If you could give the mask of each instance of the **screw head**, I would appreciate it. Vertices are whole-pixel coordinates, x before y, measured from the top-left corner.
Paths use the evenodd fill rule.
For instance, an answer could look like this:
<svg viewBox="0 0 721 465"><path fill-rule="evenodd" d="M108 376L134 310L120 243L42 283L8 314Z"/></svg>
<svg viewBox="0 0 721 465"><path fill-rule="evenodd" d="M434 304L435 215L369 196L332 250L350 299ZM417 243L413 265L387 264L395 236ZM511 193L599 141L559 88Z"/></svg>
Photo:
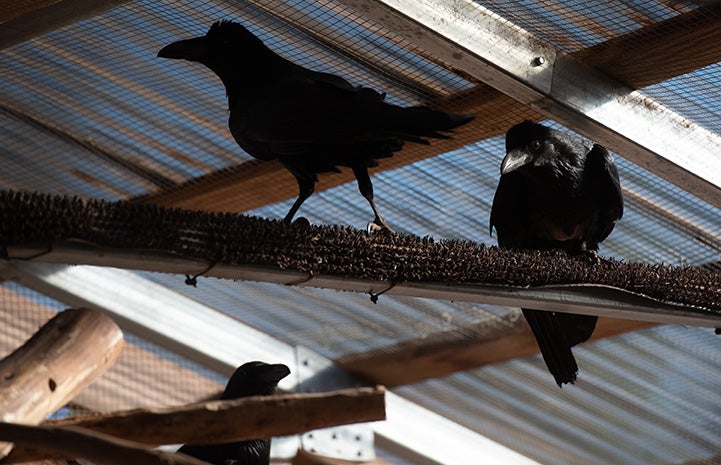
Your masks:
<svg viewBox="0 0 721 465"><path fill-rule="evenodd" d="M543 65L545 62L545 58L541 56L537 56L539 57L535 57L532 61L532 65L536 67L539 66Z"/></svg>

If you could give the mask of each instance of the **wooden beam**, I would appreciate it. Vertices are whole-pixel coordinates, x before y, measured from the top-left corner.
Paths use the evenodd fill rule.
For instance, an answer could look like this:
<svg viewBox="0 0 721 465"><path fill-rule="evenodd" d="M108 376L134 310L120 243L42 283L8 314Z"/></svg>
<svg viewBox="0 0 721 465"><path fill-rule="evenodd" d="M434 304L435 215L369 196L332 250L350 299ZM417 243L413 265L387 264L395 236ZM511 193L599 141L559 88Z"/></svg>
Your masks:
<svg viewBox="0 0 721 465"><path fill-rule="evenodd" d="M57 0L16 0L0 3L0 24L2 24L23 15L48 6Z"/></svg>
<svg viewBox="0 0 721 465"><path fill-rule="evenodd" d="M631 87L638 89L658 83L721 61L721 5L717 4L705 6L637 30L575 53L574 57L600 70L617 80Z"/></svg>
<svg viewBox="0 0 721 465"><path fill-rule="evenodd" d="M701 8L649 26L576 53L574 57L585 63L598 68L610 77L637 88L660 82L684 73L721 61L721 16L718 5ZM298 193L295 179L276 163L249 162L137 199L144 202L210 211L242 212L295 197ZM476 120L458 129L452 140L435 142L429 146L408 145L391 159L383 160L376 173L396 168L455 149L474 142L502 134L513 124L523 119L541 120L545 118L535 111L498 91L482 84L472 91L450 96L434 105L443 110L477 115ZM317 192L354 180L352 173L346 170L341 175L322 175ZM373 11L364 7L363 1L343 0L345 4L364 12Z"/></svg>
<svg viewBox="0 0 721 465"><path fill-rule="evenodd" d="M154 445L188 443L210 444L304 433L313 430L340 425L385 420L385 387L378 386L373 388L366 387L319 393L294 393L247 397L231 400L220 400L167 408L141 409L103 414L96 414L49 422L58 426L78 426L117 437L141 443Z"/></svg>
<svg viewBox="0 0 721 465"><path fill-rule="evenodd" d="M18 1L11 1L3 2L4 7L0 10L0 50L31 39L59 28L99 14L110 9L128 2L128 0L21 0L17 6Z"/></svg>
<svg viewBox="0 0 721 465"><path fill-rule="evenodd" d="M445 334L433 334L428 337L404 342L397 345L344 356L333 361L340 367L370 382L380 382L389 387L404 385L452 374L456 372L479 368L486 365L500 363L518 358L530 357L539 353L538 346L530 329L524 319L517 315L515 319L499 319L489 323L466 329L461 333L456 331ZM653 323L600 317L590 342L624 333L657 326ZM469 333L473 336L463 336Z"/></svg>
<svg viewBox="0 0 721 465"><path fill-rule="evenodd" d="M298 193L297 183L291 174L277 162L251 161L204 176L174 187L134 199L139 202L207 211L242 212L296 197ZM440 106L444 111L483 115L455 131L449 140L432 140L430 145L406 143L404 149L391 158L382 160L377 172L396 168L465 146L476 141L506 132L508 120L541 119L540 115L516 102L510 98L486 86L481 86L473 92L465 94L463 99L458 96L445 100ZM341 174L321 174L316 191L321 191L355 180L351 169L343 169ZM383 196L379 191L376 195Z"/></svg>
<svg viewBox="0 0 721 465"><path fill-rule="evenodd" d="M48 425L64 427L78 427L117 438L150 445L189 443L209 444L296 434L331 426L385 420L385 389L381 386L374 388L359 388L320 393L246 397L240 399L208 402L163 409L135 410L105 414L97 414L48 422ZM51 457L37 447L26 449L19 449L9 456L4 463L21 463Z"/></svg>
<svg viewBox="0 0 721 465"><path fill-rule="evenodd" d="M104 372L118 357L123 347L123 334L111 319L97 311L85 309L69 309L54 316L24 344L0 362L0 372L4 374L0 379L0 413L3 420L36 425L68 402L79 392ZM10 444L1 444L0 455L4 457L12 449Z"/></svg>
<svg viewBox="0 0 721 465"><path fill-rule="evenodd" d="M45 449L68 457L86 459L98 465L211 465L205 462L190 456L173 452L154 450L150 447L76 427L36 426L8 423L0 423L0 439L16 442L27 447L41 447Z"/></svg>

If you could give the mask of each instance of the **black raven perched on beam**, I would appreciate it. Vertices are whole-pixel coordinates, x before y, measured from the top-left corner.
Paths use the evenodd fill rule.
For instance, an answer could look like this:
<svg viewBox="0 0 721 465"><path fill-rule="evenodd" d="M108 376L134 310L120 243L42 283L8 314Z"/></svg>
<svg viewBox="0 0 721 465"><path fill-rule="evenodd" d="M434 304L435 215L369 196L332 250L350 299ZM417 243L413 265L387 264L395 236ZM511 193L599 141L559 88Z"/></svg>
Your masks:
<svg viewBox="0 0 721 465"><path fill-rule="evenodd" d="M270 456L270 439L257 439L230 443L202 445L184 445L177 451L216 465L268 465ZM220 399L226 400L259 395L272 395L279 381L287 376L290 372L289 368L282 364L269 364L258 361L246 363L239 367L230 378Z"/></svg>
<svg viewBox="0 0 721 465"><path fill-rule="evenodd" d="M160 50L159 57L199 62L214 71L225 85L230 110L229 125L232 135L243 150L259 160L277 160L295 176L299 187L299 196L283 220L290 223L301 205L314 191L318 172L339 172L338 166L347 166L353 170L361 193L368 200L375 216L368 229L390 229L376 208L368 168L378 165L377 159L390 157L408 141L427 144L426 138L448 138L439 131L448 131L471 120L473 116L448 114L421 106L404 108L383 102L386 95L365 87L355 87L339 76L310 70L293 63L273 52L243 26L233 21L220 21L213 24L204 36L174 42Z"/></svg>
<svg viewBox="0 0 721 465"><path fill-rule="evenodd" d="M598 246L612 231L616 222L623 215L623 200L618 173L612 157L605 148L597 144L591 144L580 138L530 121L525 121L512 127L506 134L506 155L502 162L500 180L494 197L490 220L491 231L496 228L499 246L508 248L545 250L560 249L570 254L592 253L595 257ZM597 318L593 316L523 309L523 313L532 330L548 368L558 384L574 383L578 370L571 347L588 339L594 330Z"/></svg>

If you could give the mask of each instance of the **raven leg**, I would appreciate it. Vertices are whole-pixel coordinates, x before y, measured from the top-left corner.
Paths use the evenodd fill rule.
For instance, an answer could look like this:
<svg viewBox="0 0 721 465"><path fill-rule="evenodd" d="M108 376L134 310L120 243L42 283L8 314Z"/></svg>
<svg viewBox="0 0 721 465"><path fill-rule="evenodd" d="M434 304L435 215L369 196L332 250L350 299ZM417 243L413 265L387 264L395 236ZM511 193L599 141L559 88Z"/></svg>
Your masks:
<svg viewBox="0 0 721 465"><path fill-rule="evenodd" d="M315 180L311 179L311 180L295 176L299 187L299 195L298 197L283 220L284 223L290 224L295 214L300 207L307 198L311 196L314 191Z"/></svg>
<svg viewBox="0 0 721 465"><path fill-rule="evenodd" d="M355 165L352 168L357 181L360 193L367 199L375 215L375 219L367 225L368 232L383 230L393 233L394 232L387 224L379 212L374 202L373 187L368 172L367 167L363 165Z"/></svg>

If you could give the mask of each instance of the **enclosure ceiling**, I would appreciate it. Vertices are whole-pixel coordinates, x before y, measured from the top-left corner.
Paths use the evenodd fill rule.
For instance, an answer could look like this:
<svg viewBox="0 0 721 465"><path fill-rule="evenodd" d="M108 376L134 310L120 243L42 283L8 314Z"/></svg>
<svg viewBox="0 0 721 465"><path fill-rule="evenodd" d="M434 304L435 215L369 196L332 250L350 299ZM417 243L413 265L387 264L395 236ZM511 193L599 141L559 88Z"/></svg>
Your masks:
<svg viewBox="0 0 721 465"><path fill-rule="evenodd" d="M214 211L242 212L271 218L282 218L297 194L295 181L280 165L256 162L235 144L227 128L227 104L221 83L201 66L155 58L159 49L172 41L203 34L214 20L226 18L241 22L275 51L300 64L387 92L387 100L400 105L426 104L477 117L449 140L425 146L411 144L372 172L377 200L393 229L422 236L495 243L488 234L489 212L504 151L503 133L525 117L576 131L615 150L626 202L625 214L599 253L627 261L716 268L721 259L718 221L721 204L721 91L721 11L713 2L638 0L588 2L545 0L502 1L382 0L250 0L227 2L25 0L0 6L0 188L115 200L133 200ZM373 360L365 375L383 380L383 361L423 357L429 371L449 353L469 346L453 375L395 388L393 393L427 411L442 415L476 437L484 436L541 464L677 464L721 460L721 407L715 399L721 388L721 353L713 330L664 325L592 342L575 351L581 369L578 384L558 390L537 355L481 367L489 349L512 352L517 309L385 295L375 305L363 294L201 278L197 288L186 286L182 276L108 269L63 268L39 264L19 274L4 267L2 294L3 322L0 343L7 352L53 312L80 301L83 289L70 279L65 290L48 282L77 272L164 290L188 305L176 308L208 323L197 340L221 338L209 324L217 316L241 323L290 347L299 346L335 361ZM164 336L126 316L130 348L104 381L88 389L77 405L97 410L186 402L212 393L232 366L246 360L242 352L223 360L182 351L182 331ZM300 213L312 222L363 226L371 217L349 172L324 176ZM377 445L379 455L393 464L413 463L415 444L394 444L384 431ZM428 444L418 454L444 464L443 444ZM478 344L492 330L502 343L492 346ZM537 55L545 58L542 66L530 66Z"/></svg>

